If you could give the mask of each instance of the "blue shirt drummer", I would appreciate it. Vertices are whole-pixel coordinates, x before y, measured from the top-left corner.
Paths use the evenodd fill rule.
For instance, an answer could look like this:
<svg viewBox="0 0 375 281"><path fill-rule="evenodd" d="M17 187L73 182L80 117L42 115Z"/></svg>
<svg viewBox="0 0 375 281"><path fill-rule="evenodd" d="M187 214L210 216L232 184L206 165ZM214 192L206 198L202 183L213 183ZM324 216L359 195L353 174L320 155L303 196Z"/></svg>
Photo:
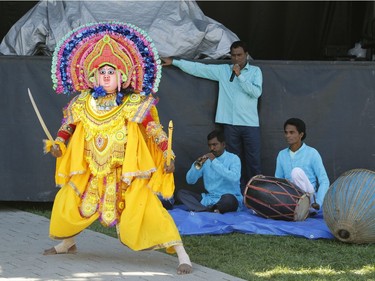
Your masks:
<svg viewBox="0 0 375 281"><path fill-rule="evenodd" d="M330 184L321 156L317 150L307 145L303 141L306 136L306 128L305 124L301 119L295 118L289 118L284 124L284 131L285 137L289 145L289 147L279 152L276 161L275 177L280 178L285 178L294 183L303 190L314 195L316 194L316 203L322 206L324 198Z"/></svg>

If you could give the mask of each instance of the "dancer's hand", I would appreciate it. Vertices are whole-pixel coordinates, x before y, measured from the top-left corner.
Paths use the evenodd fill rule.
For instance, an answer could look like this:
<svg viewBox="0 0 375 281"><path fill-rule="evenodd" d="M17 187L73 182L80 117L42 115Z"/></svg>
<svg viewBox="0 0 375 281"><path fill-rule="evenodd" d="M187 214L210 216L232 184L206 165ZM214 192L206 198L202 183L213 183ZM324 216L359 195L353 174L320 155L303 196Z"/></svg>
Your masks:
<svg viewBox="0 0 375 281"><path fill-rule="evenodd" d="M167 173L173 173L175 169L174 160L171 160L170 164L168 167L166 163L165 162L164 171Z"/></svg>
<svg viewBox="0 0 375 281"><path fill-rule="evenodd" d="M62 156L62 152L58 144L56 144L52 146L50 151L51 155L57 158Z"/></svg>

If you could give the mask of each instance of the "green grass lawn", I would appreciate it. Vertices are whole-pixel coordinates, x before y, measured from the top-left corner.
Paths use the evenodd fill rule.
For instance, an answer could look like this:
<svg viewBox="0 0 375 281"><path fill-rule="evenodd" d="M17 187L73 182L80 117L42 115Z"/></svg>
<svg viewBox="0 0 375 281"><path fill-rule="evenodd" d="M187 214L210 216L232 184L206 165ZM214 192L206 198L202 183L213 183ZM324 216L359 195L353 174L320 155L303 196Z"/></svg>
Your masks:
<svg viewBox="0 0 375 281"><path fill-rule="evenodd" d="M192 262L248 280L316 280L375 280L375 244L366 244L362 245L342 243L336 240L311 240L289 236L253 235L237 233L221 235L182 236L183 242ZM49 218L52 204L48 203L9 203L8 205ZM111 236L116 237L115 228L106 228L96 221L89 229Z"/></svg>

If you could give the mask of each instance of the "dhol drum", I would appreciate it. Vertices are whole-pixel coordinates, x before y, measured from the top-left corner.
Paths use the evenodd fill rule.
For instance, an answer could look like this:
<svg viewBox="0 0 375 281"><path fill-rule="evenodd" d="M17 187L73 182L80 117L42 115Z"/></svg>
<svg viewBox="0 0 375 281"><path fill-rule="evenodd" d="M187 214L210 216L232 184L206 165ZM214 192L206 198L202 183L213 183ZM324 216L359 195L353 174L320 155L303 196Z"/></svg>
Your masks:
<svg viewBox="0 0 375 281"><path fill-rule="evenodd" d="M309 195L292 183L285 179L277 178L269 176L258 175L252 178L251 178L246 187L244 194L244 202L247 207L252 209L259 215L266 218L290 221L303 221L309 216L310 200Z"/></svg>
<svg viewBox="0 0 375 281"><path fill-rule="evenodd" d="M354 169L346 172L339 176L329 188L325 196L323 204L323 217L328 227L334 236L339 240L343 242L360 244L367 243L375 243L375 172L364 169Z"/></svg>

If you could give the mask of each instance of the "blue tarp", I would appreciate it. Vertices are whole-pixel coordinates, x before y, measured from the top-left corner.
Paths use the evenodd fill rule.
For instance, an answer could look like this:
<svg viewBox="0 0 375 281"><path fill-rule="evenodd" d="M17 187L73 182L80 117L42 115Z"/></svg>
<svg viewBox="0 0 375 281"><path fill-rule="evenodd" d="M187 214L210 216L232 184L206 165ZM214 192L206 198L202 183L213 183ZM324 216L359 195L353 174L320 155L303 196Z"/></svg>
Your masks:
<svg viewBox="0 0 375 281"><path fill-rule="evenodd" d="M221 214L206 212L191 212L179 207L175 207L174 209L169 211L177 226L181 235L213 235L226 234L234 232L249 234L257 234L283 236L289 235L299 237L303 237L309 239L335 239L324 221L321 210L315 217L310 217L303 221L295 222L268 219L258 216L251 209L246 209L239 212L233 212Z"/></svg>

